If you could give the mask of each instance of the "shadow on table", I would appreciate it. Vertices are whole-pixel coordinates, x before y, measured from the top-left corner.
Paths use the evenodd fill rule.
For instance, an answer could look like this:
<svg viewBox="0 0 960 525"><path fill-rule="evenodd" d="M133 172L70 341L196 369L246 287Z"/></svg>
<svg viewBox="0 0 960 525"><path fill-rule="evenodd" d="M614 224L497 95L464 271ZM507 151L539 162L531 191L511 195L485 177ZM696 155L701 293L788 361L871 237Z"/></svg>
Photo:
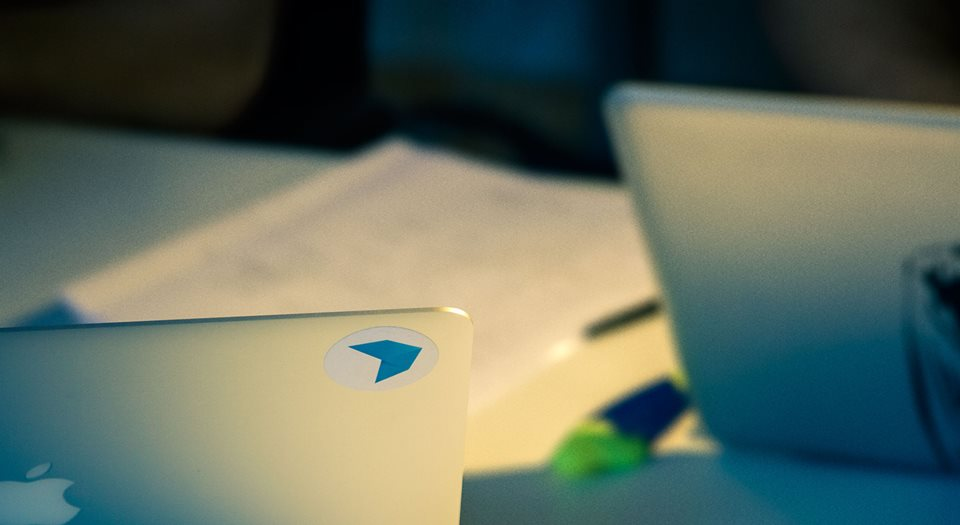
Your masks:
<svg viewBox="0 0 960 525"><path fill-rule="evenodd" d="M718 456L680 455L662 457L643 468L629 473L575 481L560 479L547 470L533 470L465 478L461 521L467 525L477 523L556 523L560 524L653 523L843 523L858 522L881 523L943 523L960 519L960 478L939 474L884 470L737 452L726 452Z"/></svg>

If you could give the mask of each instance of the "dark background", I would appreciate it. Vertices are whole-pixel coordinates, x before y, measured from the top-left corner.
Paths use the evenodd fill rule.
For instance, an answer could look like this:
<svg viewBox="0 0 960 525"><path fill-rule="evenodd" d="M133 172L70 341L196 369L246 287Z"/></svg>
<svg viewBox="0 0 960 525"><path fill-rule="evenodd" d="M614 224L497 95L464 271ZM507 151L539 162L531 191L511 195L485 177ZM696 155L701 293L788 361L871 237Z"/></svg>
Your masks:
<svg viewBox="0 0 960 525"><path fill-rule="evenodd" d="M391 132L538 170L617 177L600 112L602 96L616 82L629 79L699 85L948 103L960 103L960 71L956 5L935 0L849 0L837 3L820 0L725 0L705 3L688 0L569 0L485 1L377 0L331 4L293 0L174 0L160 4L143 0L0 0L0 115L51 118L215 136L226 139L341 149L357 148Z"/></svg>

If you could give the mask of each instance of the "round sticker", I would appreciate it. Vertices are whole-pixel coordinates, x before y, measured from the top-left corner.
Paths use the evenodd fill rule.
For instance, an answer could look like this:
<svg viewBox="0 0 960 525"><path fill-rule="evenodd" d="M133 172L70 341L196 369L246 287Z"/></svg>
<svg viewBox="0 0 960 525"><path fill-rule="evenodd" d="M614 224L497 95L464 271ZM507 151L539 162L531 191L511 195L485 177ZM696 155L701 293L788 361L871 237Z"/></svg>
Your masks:
<svg viewBox="0 0 960 525"><path fill-rule="evenodd" d="M355 389L379 391L401 387L413 383L426 376L438 362L439 352L434 342L421 333L405 328L386 326L365 329L355 332L340 340L329 349L324 359L324 366L328 375L339 384Z"/></svg>

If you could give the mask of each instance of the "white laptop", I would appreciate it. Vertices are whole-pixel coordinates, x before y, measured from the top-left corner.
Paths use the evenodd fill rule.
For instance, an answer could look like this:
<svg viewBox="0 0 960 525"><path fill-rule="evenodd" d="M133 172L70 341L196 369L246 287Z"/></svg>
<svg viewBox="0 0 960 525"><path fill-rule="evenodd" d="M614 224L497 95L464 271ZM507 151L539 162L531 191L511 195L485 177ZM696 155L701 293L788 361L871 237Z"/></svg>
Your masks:
<svg viewBox="0 0 960 525"><path fill-rule="evenodd" d="M925 468L960 467L960 213L960 112L949 108L740 93L635 84L619 86L608 99L606 109L621 167L632 188L659 275L695 401L710 432L725 444Z"/></svg>
<svg viewBox="0 0 960 525"><path fill-rule="evenodd" d="M453 523L459 521L472 324L462 311L444 308L391 311L110 324L46 329L0 329L0 525L53 524L156 524Z"/></svg>

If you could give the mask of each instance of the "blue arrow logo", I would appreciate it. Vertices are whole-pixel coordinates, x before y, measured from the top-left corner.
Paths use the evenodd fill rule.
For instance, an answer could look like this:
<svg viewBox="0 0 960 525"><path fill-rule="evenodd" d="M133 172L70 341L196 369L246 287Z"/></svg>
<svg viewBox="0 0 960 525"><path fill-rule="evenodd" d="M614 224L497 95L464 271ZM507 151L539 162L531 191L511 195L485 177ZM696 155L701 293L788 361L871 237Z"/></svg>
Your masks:
<svg viewBox="0 0 960 525"><path fill-rule="evenodd" d="M401 373L409 370L423 348L387 340L382 340L374 342L349 346L350 348L380 360L380 366L375 381L377 383Z"/></svg>

